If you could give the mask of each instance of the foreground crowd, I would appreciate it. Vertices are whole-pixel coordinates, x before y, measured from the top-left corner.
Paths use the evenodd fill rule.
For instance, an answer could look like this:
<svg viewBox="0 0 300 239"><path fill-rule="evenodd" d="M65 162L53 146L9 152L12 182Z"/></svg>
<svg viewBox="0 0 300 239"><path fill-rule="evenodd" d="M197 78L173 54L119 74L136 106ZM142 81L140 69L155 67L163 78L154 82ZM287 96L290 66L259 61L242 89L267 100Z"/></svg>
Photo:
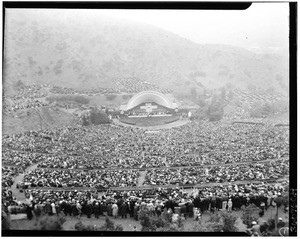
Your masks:
<svg viewBox="0 0 300 239"><path fill-rule="evenodd" d="M138 220L138 212L144 207L148 209L151 213L159 215L165 210L169 210L174 213L185 217L192 217L196 220L200 219L202 214L209 211L213 213L219 210L226 210L231 211L236 210L240 210L242 206L246 206L253 204L260 208L260 216L263 216L265 211L270 207L274 207L276 202L278 206L282 206L286 209L288 201L285 195L288 193L288 182L273 185L265 183L255 184L246 184L210 187L199 188L195 188L191 194L186 193L185 190L179 188L173 189L165 189L161 188L149 190L121 191L107 191L104 196L92 191L63 191L41 190L26 190L25 194L31 205L26 209L30 220L32 217L32 213L37 216L44 214L52 215L55 214L61 214L67 216L79 217L85 215L89 218L93 217L98 218L102 215L106 215L117 218L118 217L127 218L128 216ZM11 207L6 210L11 213Z"/></svg>

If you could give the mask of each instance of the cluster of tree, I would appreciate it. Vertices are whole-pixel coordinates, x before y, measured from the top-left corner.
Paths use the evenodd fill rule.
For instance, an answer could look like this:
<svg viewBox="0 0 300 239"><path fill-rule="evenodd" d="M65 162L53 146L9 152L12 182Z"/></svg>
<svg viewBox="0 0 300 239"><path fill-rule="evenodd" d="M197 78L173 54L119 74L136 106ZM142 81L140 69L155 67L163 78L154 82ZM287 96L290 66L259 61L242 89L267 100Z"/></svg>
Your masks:
<svg viewBox="0 0 300 239"><path fill-rule="evenodd" d="M211 101L207 107L206 114L209 120L212 121L217 121L221 120L224 114L224 109L225 105L224 98L216 96L214 96Z"/></svg>
<svg viewBox="0 0 300 239"><path fill-rule="evenodd" d="M139 220L142 226L141 231L170 231L168 232L184 231L184 217L178 216L174 222L174 213L165 211L159 216L151 214L149 210L145 208L140 210L139 215ZM236 227L236 223L238 216L236 213L224 211L220 211L214 214L210 214L209 219L206 221L201 219L197 223L190 231L205 232L237 232L238 228Z"/></svg>
<svg viewBox="0 0 300 239"><path fill-rule="evenodd" d="M239 230L236 226L236 222L238 218L237 214L233 212L221 211L216 212L218 213L213 214L212 213L207 221L201 220L192 228L192 231L205 232L236 232Z"/></svg>
<svg viewBox="0 0 300 239"><path fill-rule="evenodd" d="M7 214L3 211L2 212L2 216L1 214L2 220L2 230L10 230L11 227L9 218L8 218Z"/></svg>
<svg viewBox="0 0 300 239"><path fill-rule="evenodd" d="M45 230L56 231L63 230L63 225L66 220L64 217L60 216L48 216L46 215L38 219L35 224L34 230Z"/></svg>
<svg viewBox="0 0 300 239"><path fill-rule="evenodd" d="M132 95L131 95L125 94L127 95L122 95L122 99L127 100L128 100L134 96Z"/></svg>
<svg viewBox="0 0 300 239"><path fill-rule="evenodd" d="M107 95L106 94L106 99L110 101L114 101L112 100L116 99L117 95L111 94Z"/></svg>
<svg viewBox="0 0 300 239"><path fill-rule="evenodd" d="M142 231L152 231L150 232L157 231L184 231L183 218L179 216L178 217L175 222L173 219L173 215L172 211L171 213L165 211L159 216L156 215L151 212L146 208L142 208L139 212L139 220L142 226L141 232Z"/></svg>
<svg viewBox="0 0 300 239"><path fill-rule="evenodd" d="M102 111L98 109L92 109L82 115L82 123L84 126L93 125L105 124L110 123L110 121L107 115Z"/></svg>
<svg viewBox="0 0 300 239"><path fill-rule="evenodd" d="M75 224L75 230L78 231L123 231L123 227L119 224L117 225L113 224L115 223L107 217L106 216L105 222L102 226L98 226L94 225L95 226L89 225L85 225L80 221Z"/></svg>
<svg viewBox="0 0 300 239"><path fill-rule="evenodd" d="M250 205L246 207L242 207L243 211L241 218L243 222L248 228L252 227L252 223L253 221L257 221L259 217L259 213L260 209L255 205L254 204L250 204Z"/></svg>
<svg viewBox="0 0 300 239"><path fill-rule="evenodd" d="M199 94L195 88L191 88L190 91L190 97L193 102L200 106L195 115L195 118L200 119L208 118L211 121L217 121L221 120L224 114L224 108L227 104L226 100L227 98L232 99L233 97L233 93L229 86L223 86L218 93L209 93L204 91L203 93ZM207 97L210 95L212 95L210 101Z"/></svg>

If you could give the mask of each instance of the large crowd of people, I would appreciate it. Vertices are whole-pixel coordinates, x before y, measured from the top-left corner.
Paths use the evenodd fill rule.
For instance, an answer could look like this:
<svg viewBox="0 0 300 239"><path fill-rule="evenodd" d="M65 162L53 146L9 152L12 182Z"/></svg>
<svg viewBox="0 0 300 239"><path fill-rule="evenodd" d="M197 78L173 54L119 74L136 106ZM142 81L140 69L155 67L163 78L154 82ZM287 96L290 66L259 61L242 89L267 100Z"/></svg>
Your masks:
<svg viewBox="0 0 300 239"><path fill-rule="evenodd" d="M137 93L143 91L158 91L165 94L171 93L173 91L166 89L161 89L161 88L157 86L146 82L136 78L117 78L119 79L115 79L114 82L117 86L120 92L133 93Z"/></svg>
<svg viewBox="0 0 300 239"><path fill-rule="evenodd" d="M40 169L35 169L37 170L30 171L26 173L23 180L24 184L28 184L30 188L31 187L59 187L63 188L70 187L82 187L99 188L122 187L136 187L139 175L139 170L107 170L103 171L97 170L68 170L70 169L62 170Z"/></svg>
<svg viewBox="0 0 300 239"><path fill-rule="evenodd" d="M73 126L41 131L31 131L19 134L4 135L2 139L4 152L3 157L3 162L9 164L16 163L25 167L33 163L40 162L39 167L44 168L59 168L100 169L113 167L118 168L146 168L168 166L184 166L207 165L248 162L256 162L273 159L285 158L289 156L289 128L260 125L229 124L225 125L215 123L203 122L201 123L193 123L168 130L163 130L158 134L146 134L144 130L106 125L85 127Z"/></svg>
<svg viewBox="0 0 300 239"><path fill-rule="evenodd" d="M61 213L71 216L79 216L83 214L97 217L104 214L115 217L129 215L137 219L138 212L143 205L157 213L170 209L175 213L180 209L181 213L194 216L196 207L199 211L234 210L250 203L261 205L262 200L266 204L265 210L272 205L272 200L279 195L285 193L287 182L276 186L266 183L283 178L289 174L289 127L278 127L267 124L225 124L224 122L192 121L190 123L176 128L161 130L157 133L146 133L146 130L110 125L86 126L75 125L2 136L2 205L7 211L14 207L25 208L13 196L10 188L14 182L14 178L30 166L37 164L37 169L26 172L21 185L27 185L25 195L31 202L31 209L34 213L39 210L49 215ZM209 183L225 184L224 186L202 187L190 196L181 189L162 189L158 187L179 186L204 186ZM111 191L115 188L138 187L141 170L146 171L143 186L156 186L150 190L121 191ZM99 196L95 189L108 190L103 196ZM265 183L252 185L245 182L260 181ZM80 188L88 188L92 191L81 191ZM77 188L77 190L68 191L68 188Z"/></svg>
<svg viewBox="0 0 300 239"><path fill-rule="evenodd" d="M19 100L30 99L43 98L47 96L47 88L48 90L51 86L46 84L42 85L39 85L36 84L32 85L24 85L20 86L16 94L12 95L5 95L5 98L13 100Z"/></svg>
<svg viewBox="0 0 300 239"><path fill-rule="evenodd" d="M283 182L279 184L258 183L260 184L232 184L225 186L221 186L194 188L192 192L188 194L183 188L159 188L148 190L116 191L108 190L105 194L100 195L94 191L86 190L82 191L72 190L74 191L64 190L57 191L42 189L44 190L28 189L25 194L27 198L31 203L30 210L37 216L44 214L52 215L57 214L74 217L79 217L83 216L99 218L99 216L121 217L124 218L131 217L138 221L139 211L144 208L149 210L151 213L159 215L165 210L186 217L194 217L195 220L198 212L205 213L209 211L213 213L219 210L238 210L243 206L254 204L261 209L260 216L269 208L275 206L275 198L282 197L282 205L277 206L287 205L286 195L288 191L288 182Z"/></svg>
<svg viewBox="0 0 300 239"><path fill-rule="evenodd" d="M260 180L278 179L288 175L289 171L289 162L288 158L283 160L270 161L264 163L238 164L217 166L207 167L194 167L155 169L148 170L146 176L144 184L147 185L184 185L189 184L189 185L213 182L221 183L226 182Z"/></svg>
<svg viewBox="0 0 300 239"><path fill-rule="evenodd" d="M67 94L77 94L93 96L97 95L106 94L114 94L119 93L118 91L112 88L100 88L86 89L78 89L67 87L56 86L52 86L50 90L51 93L56 94L62 95Z"/></svg>
<svg viewBox="0 0 300 239"><path fill-rule="evenodd" d="M36 99L26 99L22 100L14 101L11 104L6 102L3 106L3 110L5 114L9 115L13 115L14 113L20 111L18 110L33 108L37 108L50 105L49 104L49 103L45 101L41 101Z"/></svg>

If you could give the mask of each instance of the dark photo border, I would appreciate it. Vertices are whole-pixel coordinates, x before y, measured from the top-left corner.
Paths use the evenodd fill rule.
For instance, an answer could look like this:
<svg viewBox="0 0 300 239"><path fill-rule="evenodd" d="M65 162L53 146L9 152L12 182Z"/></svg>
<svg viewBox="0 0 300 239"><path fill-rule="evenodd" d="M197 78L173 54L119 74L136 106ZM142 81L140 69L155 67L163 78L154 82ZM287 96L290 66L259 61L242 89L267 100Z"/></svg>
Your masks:
<svg viewBox="0 0 300 239"><path fill-rule="evenodd" d="M107 1L103 2L50 2L37 2L23 1L9 2L3 1L2 11L3 17L2 36L2 52L4 51L4 42L5 8L30 8L43 9L47 8L58 9L143 9L194 10L244 10L251 6L251 2L191 2L187 1L175 2L163 2L159 1L153 2L123 2L125 1L111 2ZM297 38L297 2L289 2L290 12L290 25L289 52L290 66L289 70L290 84L290 147L290 202L289 219L290 229L289 236L297 236L297 219L297 214L295 210L297 207L297 176ZM193 232L170 232L166 233L162 232L112 232L60 231L46 231L16 230L2 231L2 236L27 237L39 237L43 236L48 237L52 236L85 237L95 236L100 237L109 237L113 236L124 237L157 237L182 237L217 236L234 237L247 236L247 234L242 232L236 233L215 233ZM2 53L2 63L4 57Z"/></svg>

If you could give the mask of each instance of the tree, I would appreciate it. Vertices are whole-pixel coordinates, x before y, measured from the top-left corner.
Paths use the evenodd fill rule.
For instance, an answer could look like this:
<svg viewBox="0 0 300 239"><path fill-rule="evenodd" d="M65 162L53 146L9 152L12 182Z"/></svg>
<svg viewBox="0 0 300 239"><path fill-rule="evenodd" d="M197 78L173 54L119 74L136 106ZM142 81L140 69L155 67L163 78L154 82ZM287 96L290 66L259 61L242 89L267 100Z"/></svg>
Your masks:
<svg viewBox="0 0 300 239"><path fill-rule="evenodd" d="M63 217L59 216L45 216L43 217L37 221L35 226L35 230L54 230L58 231L63 229L62 224L67 220Z"/></svg>
<svg viewBox="0 0 300 239"><path fill-rule="evenodd" d="M221 226L221 230L224 232L234 232L238 231L238 229L235 225L238 217L236 214L236 213L224 211L220 211L215 214L212 214L210 217L209 222L214 222L216 225L215 229L219 230ZM212 226L213 228L215 227L213 226Z"/></svg>
<svg viewBox="0 0 300 239"><path fill-rule="evenodd" d="M227 212L228 211L223 211L222 213L221 211L222 222L223 220L222 228L223 232L234 232L238 231L238 229L235 225L236 221L238 217L236 214Z"/></svg>
<svg viewBox="0 0 300 239"><path fill-rule="evenodd" d="M213 98L213 99L210 105L208 106L207 111L207 117L208 117L210 121L217 121L221 120L224 114L224 107L221 102L221 101L218 100Z"/></svg>
<svg viewBox="0 0 300 239"><path fill-rule="evenodd" d="M193 227L193 231L206 232L234 232L238 231L238 229L235 225L238 217L235 213L230 213L226 211L220 211L215 214L211 214L208 220L206 221L202 221L202 220Z"/></svg>
<svg viewBox="0 0 300 239"><path fill-rule="evenodd" d="M250 205L244 208L242 213L242 217L241 218L244 224L249 228L252 226L252 222L255 221L257 221L259 217L259 213L260 209L256 206L254 204L250 204Z"/></svg>
<svg viewBox="0 0 300 239"><path fill-rule="evenodd" d="M202 232L222 232L222 225L219 221L219 223L213 222L208 222L202 221L200 220L192 229L191 231Z"/></svg>
<svg viewBox="0 0 300 239"><path fill-rule="evenodd" d="M83 221L80 221L76 223L74 228L75 228L76 231L98 231L97 228L97 227L90 225L85 225L81 222Z"/></svg>
<svg viewBox="0 0 300 239"><path fill-rule="evenodd" d="M198 103L200 107L205 107L206 106L206 102L204 96L203 95L199 95L198 100L198 102L196 103Z"/></svg>
<svg viewBox="0 0 300 239"><path fill-rule="evenodd" d="M107 95L106 98L107 100L111 101L115 99L116 99L117 95L111 94L109 95Z"/></svg>
<svg viewBox="0 0 300 239"><path fill-rule="evenodd" d="M10 221L6 214L2 211L2 230L10 230L11 228Z"/></svg>
<svg viewBox="0 0 300 239"><path fill-rule="evenodd" d="M93 125L103 124L110 123L110 121L107 115L103 112L98 109L93 109L89 111L84 113L82 116L82 123L84 126Z"/></svg>
<svg viewBox="0 0 300 239"><path fill-rule="evenodd" d="M184 229L183 220L179 215L177 221L174 222L172 219L173 215L173 213L169 213L165 210L161 215L161 216L154 215L146 208L142 208L139 212L139 219L142 226L141 232L142 231L183 231Z"/></svg>
<svg viewBox="0 0 300 239"><path fill-rule="evenodd" d="M107 217L106 216L104 225L103 225L99 227L98 228L95 224L94 226L90 225L84 225L81 220L75 224L75 230L80 231L123 231L123 227L120 224L116 225L115 226L114 222Z"/></svg>
<svg viewBox="0 0 300 239"><path fill-rule="evenodd" d="M107 217L105 219L105 223L104 225L100 227L100 231L123 231L123 227L119 224L115 226L114 222Z"/></svg>

